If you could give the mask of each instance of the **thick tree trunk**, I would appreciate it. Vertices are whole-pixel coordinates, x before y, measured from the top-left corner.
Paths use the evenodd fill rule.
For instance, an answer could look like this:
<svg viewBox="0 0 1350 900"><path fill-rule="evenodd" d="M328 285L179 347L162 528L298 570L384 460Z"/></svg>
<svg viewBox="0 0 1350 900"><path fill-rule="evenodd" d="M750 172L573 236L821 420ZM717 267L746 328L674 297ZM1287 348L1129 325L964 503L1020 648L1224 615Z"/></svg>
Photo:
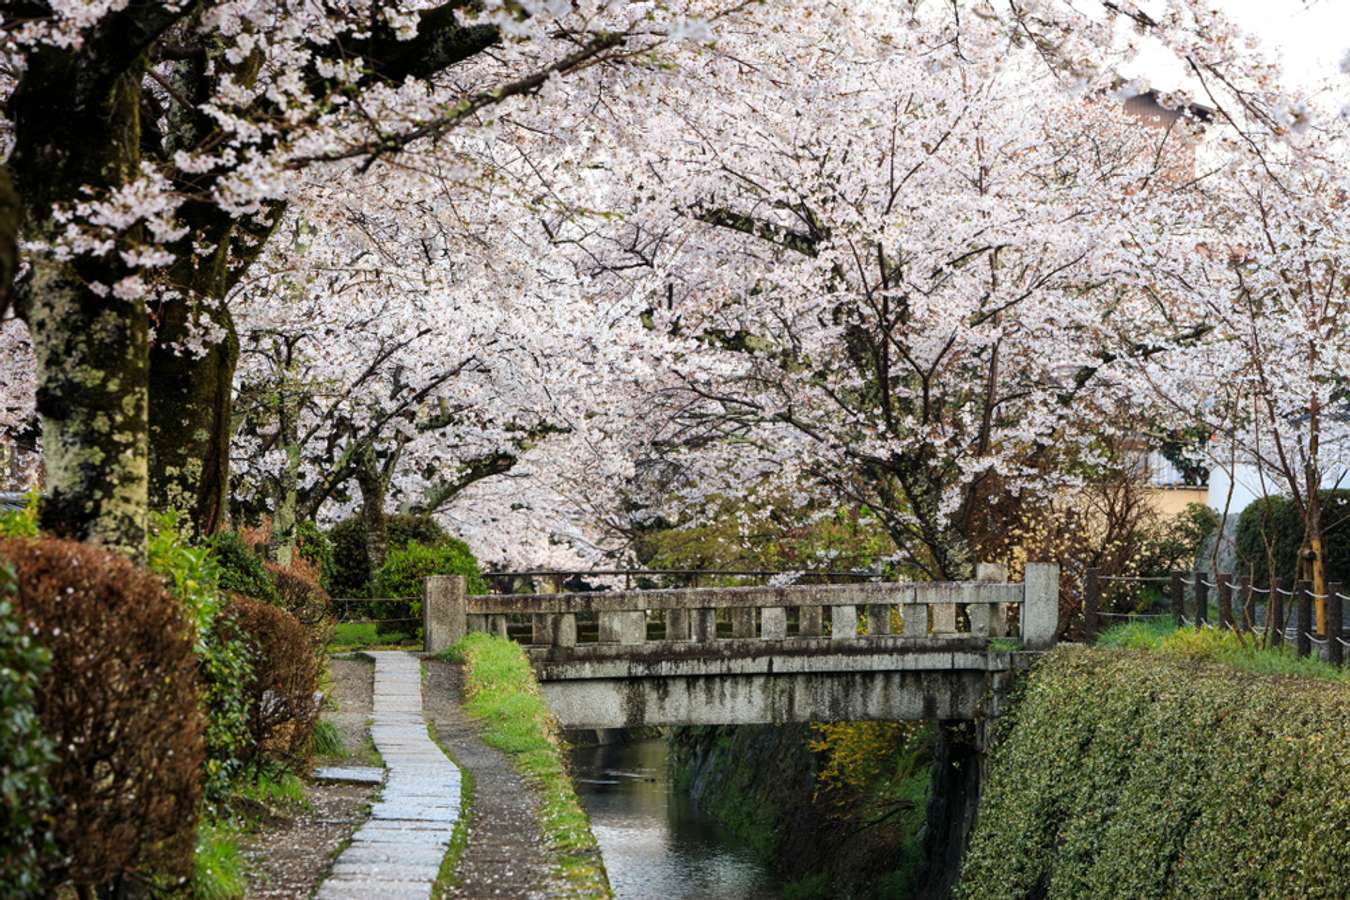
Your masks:
<svg viewBox="0 0 1350 900"><path fill-rule="evenodd" d="M144 554L148 492L147 440L148 316L142 301L117 299L112 289L134 273L118 251L139 245L142 230L134 225L118 234L116 245L100 256L84 255L65 261L42 249L30 256L31 270L17 300L18 311L28 324L38 365L37 411L42 421L47 490L39 513L42 528L60 535L121 548L137 559ZM169 27L178 13L147 5L108 19L77 51L48 47L33 54L9 105L15 137L10 166L23 215L25 239L52 243L68 226L55 220L54 212L89 196L117 190L140 174L140 87L146 63L141 49L160 29Z"/></svg>
<svg viewBox="0 0 1350 900"><path fill-rule="evenodd" d="M157 510L175 509L184 514L194 533L207 536L226 527L233 380L239 353L239 344L232 318L224 305L208 305L205 311L214 324L224 331L224 339L198 354L181 350L176 343L189 336L189 304L177 300L161 307L155 345L150 351L150 503Z"/></svg>
<svg viewBox="0 0 1350 900"><path fill-rule="evenodd" d="M24 309L40 371L36 406L42 422L46 491L40 514L41 528L59 535L121 548L135 558L143 554L146 534L148 469L147 364L148 317L141 301L124 302L94 295L69 266L38 259L32 268L31 299Z"/></svg>

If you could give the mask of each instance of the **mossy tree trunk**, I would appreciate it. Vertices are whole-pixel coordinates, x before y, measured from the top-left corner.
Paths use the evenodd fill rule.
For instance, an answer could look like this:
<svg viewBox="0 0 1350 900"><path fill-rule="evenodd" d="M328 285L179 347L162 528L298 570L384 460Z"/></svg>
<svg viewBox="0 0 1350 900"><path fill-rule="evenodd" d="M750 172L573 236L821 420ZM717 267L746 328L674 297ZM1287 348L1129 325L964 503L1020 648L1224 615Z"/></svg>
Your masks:
<svg viewBox="0 0 1350 900"><path fill-rule="evenodd" d="M41 527L59 535L119 547L136 558L144 553L148 491L148 314L142 301L117 299L110 290L133 273L119 252L139 244L142 230L135 226L123 230L105 254L62 260L41 251L31 259L31 271L17 293L16 308L29 327L38 366L37 410L42 422L47 491L40 512ZM140 105L147 47L189 9L169 10L159 4L135 4L103 21L78 49L45 47L33 53L12 97L8 110L14 122L14 148L10 163L24 219L24 237L39 241L53 241L64 227L56 221L55 211L89 195L116 190L139 176L141 127Z"/></svg>

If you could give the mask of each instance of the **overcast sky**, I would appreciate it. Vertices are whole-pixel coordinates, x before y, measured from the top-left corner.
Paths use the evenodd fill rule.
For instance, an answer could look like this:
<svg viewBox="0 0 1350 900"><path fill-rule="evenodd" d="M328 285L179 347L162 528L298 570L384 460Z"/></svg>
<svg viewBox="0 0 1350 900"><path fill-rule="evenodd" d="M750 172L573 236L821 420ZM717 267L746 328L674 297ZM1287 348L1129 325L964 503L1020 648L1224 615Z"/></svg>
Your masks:
<svg viewBox="0 0 1350 900"><path fill-rule="evenodd" d="M1270 52L1282 61L1291 85L1312 88L1320 86L1326 79L1340 77L1336 89L1342 96L1350 91L1350 77L1339 73L1339 66L1350 46L1350 0L1212 0L1217 7L1226 13L1245 30L1263 41ZM1166 89L1175 87L1181 66L1169 66L1158 57L1145 53L1137 62L1138 71L1125 74L1141 75L1155 87Z"/></svg>

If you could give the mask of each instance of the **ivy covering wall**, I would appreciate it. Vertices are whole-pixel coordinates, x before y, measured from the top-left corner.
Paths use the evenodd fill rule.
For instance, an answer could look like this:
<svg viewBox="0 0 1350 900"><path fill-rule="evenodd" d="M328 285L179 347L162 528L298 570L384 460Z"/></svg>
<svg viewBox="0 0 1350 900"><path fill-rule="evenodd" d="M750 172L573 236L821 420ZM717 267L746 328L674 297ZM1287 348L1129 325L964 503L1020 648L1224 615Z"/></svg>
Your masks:
<svg viewBox="0 0 1350 900"><path fill-rule="evenodd" d="M1025 682L1011 714L999 723L1001 736L991 753L990 772L957 895L964 898L1350 897L1350 684L1343 680L1270 676L1145 651L1063 648L1047 655Z"/></svg>

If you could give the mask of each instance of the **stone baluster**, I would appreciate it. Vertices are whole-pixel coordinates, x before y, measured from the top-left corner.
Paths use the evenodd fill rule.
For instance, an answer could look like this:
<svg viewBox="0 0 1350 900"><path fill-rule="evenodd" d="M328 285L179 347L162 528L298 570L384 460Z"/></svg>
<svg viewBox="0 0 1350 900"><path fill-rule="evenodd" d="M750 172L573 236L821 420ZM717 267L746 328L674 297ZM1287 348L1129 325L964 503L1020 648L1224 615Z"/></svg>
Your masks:
<svg viewBox="0 0 1350 900"><path fill-rule="evenodd" d="M716 610L712 608L700 608L692 610L692 640L699 642L710 642L716 640Z"/></svg>
<svg viewBox="0 0 1350 900"><path fill-rule="evenodd" d="M690 611L686 609L667 609L665 613L666 639L672 641L689 641L691 637L690 627L691 623Z"/></svg>
<svg viewBox="0 0 1350 900"><path fill-rule="evenodd" d="M646 639L646 610L624 610L599 613L599 641L604 642L617 643L625 645L642 644Z"/></svg>
<svg viewBox="0 0 1350 900"><path fill-rule="evenodd" d="M786 609L782 607L766 607L761 610L761 640L784 640L787 635L787 620Z"/></svg>
<svg viewBox="0 0 1350 900"><path fill-rule="evenodd" d="M867 609L867 628L869 636L883 636L889 634L891 630L891 604L868 604Z"/></svg>
<svg viewBox="0 0 1350 900"><path fill-rule="evenodd" d="M836 640L855 639L857 632L857 614L855 605L831 606L831 626L832 632L831 637Z"/></svg>
<svg viewBox="0 0 1350 900"><path fill-rule="evenodd" d="M755 607L733 607L731 611L732 637L739 639L753 639L755 635Z"/></svg>
<svg viewBox="0 0 1350 900"><path fill-rule="evenodd" d="M823 633L823 621L822 606L803 606L798 608L798 636L805 638L819 638Z"/></svg>

